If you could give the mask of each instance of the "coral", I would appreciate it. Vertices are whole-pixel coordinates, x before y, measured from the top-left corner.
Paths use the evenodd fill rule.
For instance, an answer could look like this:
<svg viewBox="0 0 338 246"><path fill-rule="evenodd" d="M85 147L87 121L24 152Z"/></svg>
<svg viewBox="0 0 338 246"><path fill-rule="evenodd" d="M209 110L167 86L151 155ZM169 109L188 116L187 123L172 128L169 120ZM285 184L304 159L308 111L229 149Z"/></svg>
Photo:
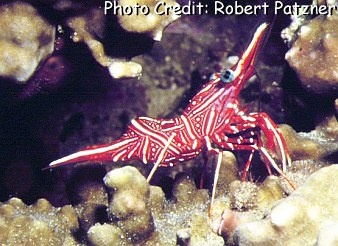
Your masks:
<svg viewBox="0 0 338 246"><path fill-rule="evenodd" d="M270 176L265 179L263 183L259 188L256 195L256 200L257 205L256 205L264 214L272 208L272 207L276 202L284 197L284 192L279 182L279 178L275 176Z"/></svg>
<svg viewBox="0 0 338 246"><path fill-rule="evenodd" d="M284 197L284 193L280 183L280 179L274 176L270 176L260 185L250 182L233 181L230 185L228 195L221 195L216 200L212 215L212 221L211 226L214 232L225 237L227 239L227 243L233 244L233 236L237 228L242 225L260 220L266 216L274 204L282 198Z"/></svg>
<svg viewBox="0 0 338 246"><path fill-rule="evenodd" d="M67 21L67 25L74 31L72 36L73 42L85 42L92 54L96 61L102 65L102 66L107 67L112 77L117 79L125 77L138 77L141 75L142 67L138 64L134 62L126 61L120 59L108 57L105 53L104 46L96 37L102 37L105 25L104 15L102 10L97 8L90 8L85 14L78 16L70 17Z"/></svg>
<svg viewBox="0 0 338 246"><path fill-rule="evenodd" d="M176 243L177 241L176 245L185 246L189 245L193 246L208 245L216 245L214 246L220 245L218 246L224 245L224 240L220 237L213 233L205 233L211 230L210 229L206 215L199 214L195 214L190 220L188 228L181 229L177 231L176 238L177 238Z"/></svg>
<svg viewBox="0 0 338 246"><path fill-rule="evenodd" d="M328 141L329 142L337 142L338 140L338 122L336 117L335 116L331 116L326 118L321 122L317 125L315 131L319 132L324 139L325 137ZM325 141L321 141L322 144Z"/></svg>
<svg viewBox="0 0 338 246"><path fill-rule="evenodd" d="M171 201L166 200L163 192L159 187L149 186L145 179L134 167L126 166L126 167L115 169L107 174L104 179L108 189L111 199L108 207L108 213L111 218L110 222L102 225L97 224L90 228L88 232L88 237L91 243L95 245L107 245L116 238L120 241L124 243L146 242L152 245L158 244L163 245L175 245L175 240L177 236L177 243L183 240L182 237L187 237L186 239L193 245L204 245L208 244L217 245L223 245L224 243L222 238L212 233L208 221L207 210L206 210L209 198L208 194L206 190L198 190L188 175L181 174L177 177L172 192L173 192ZM105 236L100 229L107 231L111 231L111 235Z"/></svg>
<svg viewBox="0 0 338 246"><path fill-rule="evenodd" d="M292 14L290 17L291 21L290 25L286 28L282 30L281 36L284 41L290 45L297 39L297 30L302 26L308 22L312 17L311 15L301 14ZM313 0L311 5L319 6L321 5L325 5L329 7L333 7L336 6L337 2L336 0Z"/></svg>
<svg viewBox="0 0 338 246"><path fill-rule="evenodd" d="M229 185L230 187L233 182L233 181L237 181L239 176L237 163L235 155L231 152L229 151L223 151L222 154L222 162L221 167L219 172L219 176L216 189L216 196L218 196L225 193L229 190Z"/></svg>
<svg viewBox="0 0 338 246"><path fill-rule="evenodd" d="M91 245L98 246L120 245L129 245L127 241L123 235L123 233L121 229L113 225L109 224L96 224L89 229L87 233L88 239L91 244Z"/></svg>
<svg viewBox="0 0 338 246"><path fill-rule="evenodd" d="M120 78L129 77L138 77L141 75L142 67L137 63L129 61L128 62L117 59L113 59L107 62L109 63L108 67L109 71L113 78L120 79ZM101 57L101 52L100 55Z"/></svg>
<svg viewBox="0 0 338 246"><path fill-rule="evenodd" d="M282 39L288 44L290 45L294 42L297 37L296 33L300 26L301 26L306 22L308 21L308 17L305 15L292 15L291 17L290 15L291 21L290 25L286 28L282 30L281 35Z"/></svg>
<svg viewBox="0 0 338 246"><path fill-rule="evenodd" d="M203 192L203 191L198 192L198 191L194 183L189 176L188 176L184 174L178 174L176 178L176 181L174 185L172 190L173 200L177 209L187 209L187 204L189 204L192 200L196 201L196 204L201 204L207 200L208 198L208 194L204 193Z"/></svg>
<svg viewBox="0 0 338 246"><path fill-rule="evenodd" d="M282 178L269 177L260 185L249 182L241 182L236 179L236 174L232 173L236 162L234 155L226 151L223 155L223 160L230 162L225 167L231 174L220 174L221 187L218 191L218 196L214 204L210 218L208 214L210 197L207 190L197 189L193 181L187 174L181 173L177 174L171 192L172 197L167 200L161 188L149 185L136 168L128 166L110 171L104 178L105 185L99 182L101 172L96 175L93 171L74 177L71 186L75 188L70 194L82 228L86 236L82 241L88 242L92 245L130 245L134 244L163 245L224 245L225 238L227 244L232 244L251 234L246 232L240 238L238 234L242 229L254 224L254 228L260 228L261 233L269 233L274 236L279 237L276 233L264 223L271 209L285 194L281 184ZM321 228L320 223L313 222L318 228L318 240L324 240L323 245L329 240L337 240L333 236L328 238L324 235L330 232L331 227L325 226L337 223L334 221L326 221ZM317 184L312 184L307 188L302 188L310 182L308 180L305 185L300 184L296 194L289 197L300 197L308 196ZM300 209L313 203L314 197L296 206ZM323 180L331 177L319 177L314 180L325 184ZM297 171L303 168L300 161L295 161L292 165L299 165ZM298 224L304 223L298 219L291 222ZM69 242L76 242L75 238L68 238ZM223 236L223 238L211 232L211 230ZM53 234L50 240L57 240ZM333 175L337 175L332 171L326 171ZM307 176L309 172L304 172L303 176ZM323 204L329 201L318 201ZM290 238L297 240L296 236ZM301 202L307 199L301 198ZM324 186L319 189L326 189ZM262 223L258 225L254 223Z"/></svg>
<svg viewBox="0 0 338 246"><path fill-rule="evenodd" d="M120 24L125 30L132 32L144 33L148 33L154 40L159 41L161 40L163 30L172 22L178 19L180 16L176 14L172 11L168 14L161 15L155 12L155 8L159 2L155 0L143 0L139 1L131 0L120 0L118 5L125 7L129 6L142 5L149 7L150 13L146 15L141 14L123 15L118 15L117 17ZM178 8L180 5L173 0L164 1L166 8L170 7L174 8ZM163 11L164 7L162 6L157 10Z"/></svg>
<svg viewBox="0 0 338 246"><path fill-rule="evenodd" d="M160 236L159 242L166 245L219 245L224 245L224 240L212 232L211 230L208 213L209 208L208 205L210 199L207 190L198 190L190 177L183 173L177 175L172 191L172 199L166 203L165 210L160 214L155 214L154 218L157 230ZM175 243L175 235L176 237L176 244Z"/></svg>
<svg viewBox="0 0 338 246"><path fill-rule="evenodd" d="M338 245L338 237L337 233L338 229L338 222L331 222L324 225L320 228L316 243L316 246L334 245Z"/></svg>
<svg viewBox="0 0 338 246"><path fill-rule="evenodd" d="M159 2L152 0L137 1L131 0L120 0L117 5L124 7L122 8L133 6L137 4L149 7L152 11L146 15L134 13L129 15L123 14L118 14L112 18L108 17L110 12L108 7L107 16L102 8L96 6L86 7L82 6L83 14L70 16L66 21L67 26L73 30L72 38L74 42L84 42L88 47L96 61L103 66L107 67L112 77L118 79L128 77L138 77L141 75L142 69L141 65L135 62L128 61L118 58L113 58L106 54L105 47L102 40L107 38L106 35L113 36L119 34L113 33L104 34L108 21L114 21L117 17L117 21L124 30L133 33L147 34L156 41L160 41L162 37L162 33L165 27L180 17L174 14L160 15L153 12L155 5ZM53 6L57 9L65 11L69 8L81 8L75 4L68 6L63 5L60 1ZM179 6L179 4L174 1L170 0L166 2L166 6Z"/></svg>
<svg viewBox="0 0 338 246"><path fill-rule="evenodd" d="M338 201L336 191L338 183L336 178L338 174L338 165L332 165L321 169L308 177L304 184L301 186L288 197L277 203L272 209L268 217L261 221L249 223L240 226L236 229L235 236L235 240L238 245L315 245L316 241L322 245L330 245L329 242L336 239L333 237L328 237L327 242L322 233L326 233L328 229L327 226L332 223L337 225L338 219L338 208L336 205Z"/></svg>
<svg viewBox="0 0 338 246"><path fill-rule="evenodd" d="M147 238L154 230L154 226L152 214L149 205L149 185L146 180L135 167L127 166L122 168L111 170L104 178L105 184L108 188L111 197L108 208L108 212L113 220L118 220L118 224L122 228L126 235L136 241Z"/></svg>
<svg viewBox="0 0 338 246"><path fill-rule="evenodd" d="M297 34L298 38L293 44L290 50L286 53L285 58L298 75L302 83L303 87L317 94L328 94L337 93L338 89L338 51L337 53L338 39L336 29L338 22L338 13L335 12L332 16L319 16L313 19L306 24L301 26Z"/></svg>
<svg viewBox="0 0 338 246"><path fill-rule="evenodd" d="M283 134L283 135L287 140L288 145L292 160L296 160L313 159L317 160L321 156L322 156L324 152L324 148L321 144L316 141L316 138L312 138L312 139L307 136L311 135L306 133L298 134L290 126L286 125L282 125L280 128ZM320 136L320 134L315 134L317 133L313 132L314 135Z"/></svg>
<svg viewBox="0 0 338 246"><path fill-rule="evenodd" d="M108 196L104 185L102 182L102 178L104 174L104 170L100 169L82 169L82 173L77 173L72 176L72 181L68 184L67 191L73 205L78 215L80 223L82 230L86 231L93 225L98 222L103 222L107 221L106 211L108 204Z"/></svg>
<svg viewBox="0 0 338 246"><path fill-rule="evenodd" d="M0 25L2 28L0 35L0 61L1 65L0 70L0 76L6 77L12 79L21 84L26 82L32 75L35 71L53 51L54 47L55 32L55 28L47 22L44 18L40 16L36 9L31 6L30 4L18 1L12 3L0 5Z"/></svg>
<svg viewBox="0 0 338 246"><path fill-rule="evenodd" d="M30 206L25 205L19 198L13 198L4 203L0 203L0 212L1 216L0 223L0 244L5 245L77 245L73 235L79 228L76 212L71 206L67 205L61 208L54 208L46 199L40 199L34 204Z"/></svg>
<svg viewBox="0 0 338 246"><path fill-rule="evenodd" d="M38 105L34 100L27 109L26 103L19 104L20 110L11 110L14 115L6 114L1 122L1 135L10 141L1 141L3 169L0 188L2 200L16 193L24 199L32 201L37 197L48 197L53 204L63 205L70 202L77 214L81 230L66 238L64 245L80 244L103 245L221 245L233 243L236 230L248 224L262 222L276 203L292 191L285 186L282 178L269 177L262 183L240 182L236 158L231 152L224 152L214 204L209 218L210 194L214 172L213 157L208 156L209 160L204 177L204 189L197 189L203 162L202 157L167 168L159 168L151 184L161 183L161 188L147 184L139 172L132 171L132 177L121 184L103 184L102 179L110 164L100 166L104 171L93 180L94 172L83 172L82 168L62 168L36 175L32 165L40 168L54 158L67 154L87 145L110 142L121 135L130 119L143 115L154 117L165 117L180 114L182 108L214 71L227 65L225 61L228 55L240 54L251 28L255 22L243 25L244 30L235 28L236 16L213 18L207 15L182 18L164 32L161 42L155 42L151 52L132 59L143 67L143 76L140 81L135 78L117 84L112 82L108 69L115 78L139 74L140 68L137 64L134 73L132 64L114 57L125 57L122 49L117 44L116 49L123 52L117 56L110 48L116 45L107 36L116 36L115 40L126 40L125 45L139 50L138 45L123 38L110 29L110 23L120 19L102 15L103 9L98 9L97 1L55 0L47 2L59 5L51 18L62 21L59 35L64 37L65 49L56 57L51 57L45 64L50 66L51 86L60 79L53 75L65 76L72 83L58 94L44 97ZM287 168L286 174L301 188L306 176L331 162L336 157L337 145L337 124L335 118L331 118L317 126L313 132L298 133L288 126L281 127L293 159L292 166ZM248 112L257 111L256 103L248 103L262 95L262 111L267 111L276 122L283 122L285 113L281 103L284 91L279 85L282 75L283 68L278 62L281 47L276 45L275 49L265 47L261 57L272 51L275 58L263 65L258 62L256 69L263 83L261 95L258 91L257 80L248 81L248 86L242 90L241 99L248 104ZM336 240L333 232L338 222L329 221L318 230L318 244ZM114 168L124 165L135 165L144 175L152 167L134 162L111 164ZM36 176L48 180L48 190L31 182ZM42 93L38 82L27 88L26 94ZM122 170L117 169L118 176L112 179L117 180L129 175L129 168ZM70 61L65 59L74 58L68 74L58 70ZM21 233L20 226L9 232L1 226L1 235ZM245 163L245 154L236 153L240 167ZM32 153L32 162L27 165L26 157L16 153ZM26 148L32 142L43 143L32 151ZM132 38L150 35L155 38L156 32L146 31L147 35L133 34ZM259 169L258 154L254 159L251 169ZM10 166L12 156L24 164ZM67 183L67 177L74 172L80 173ZM35 74L43 83L46 74ZM261 229L269 232L272 228L262 225ZM57 240L58 236L50 234L50 240ZM58 231L64 228L60 224L53 230ZM56 215L52 215L48 223L55 221ZM146 37L147 44L152 44L152 38ZM68 40L70 30L74 42ZM25 173L23 178L17 173ZM97 66L96 61L105 67ZM298 221L296 228L303 222ZM18 150L15 146L24 146ZM9 118L9 123L2 125ZM236 38L243 36L243 40Z"/></svg>
<svg viewBox="0 0 338 246"><path fill-rule="evenodd" d="M319 123L315 129L309 132L301 132L297 133L293 128L285 124L280 125L280 129L287 143L291 158L293 161L291 166L287 168L286 175L298 186L302 185L308 176L322 167L327 165L336 163L336 157L338 150L338 123L336 118L333 116L325 119L320 123ZM283 179L281 184L285 193L289 194L293 191L288 186Z"/></svg>
<svg viewBox="0 0 338 246"><path fill-rule="evenodd" d="M161 188L149 185L144 178L135 167L128 166L110 171L104 178L107 194L102 185L94 180L91 176L87 183L85 177L72 177L76 179L70 183L73 190L68 194L73 198L74 207L68 205L61 208L53 208L45 199L41 199L31 206L25 205L21 200L14 198L1 205L0 210L3 219L0 224L1 243L8 245L19 245L28 240L33 244L40 245L50 244L55 245L79 245L79 242L92 245L131 245L135 244L162 245L175 245L180 242L185 235L190 243L189 245L224 245L224 240L219 236L211 232L208 214L208 204L209 198L207 190L198 190L188 176L181 174L177 177L173 190L173 200L166 200ZM109 204L107 204L107 195L109 195ZM23 234L20 238L15 235ZM93 171L93 177L97 176Z"/></svg>
<svg viewBox="0 0 338 246"><path fill-rule="evenodd" d="M240 211L254 208L256 201L257 192L258 186L251 182L245 182L235 181L233 182L232 182L229 189L230 191L230 200L231 208Z"/></svg>
<svg viewBox="0 0 338 246"><path fill-rule="evenodd" d="M76 59L82 54L72 54L72 60L68 62L69 57L64 53L49 60L44 64L49 55L54 51L55 28L37 13L45 13L48 8L48 19L58 21L58 37L64 35L65 49L68 54L69 48L75 50L74 46L70 47L67 34L71 32L70 36L74 42L84 42L94 58L102 67L107 67L111 76L116 79L135 77L137 78L141 75L142 69L141 65L128 59L150 49L153 43L152 39L148 35L159 41L165 27L178 18L178 16L168 15L161 16L156 14L144 15L113 16L105 14L99 3L92 1L88 3L80 3L76 1L68 1L58 0L46 3L42 6L36 6L37 10L27 3L21 2L0 5L0 12L1 16L0 23L4 28L0 38L0 60L3 65L0 69L0 76L12 79L19 83L31 82L18 97L24 99L39 94L50 93L59 88L69 71L77 63ZM179 6L173 1L168 1L166 5ZM154 5L157 1L149 1L145 3ZM127 29L122 31L119 21ZM129 31L133 33L124 34ZM37 70L38 72L32 77Z"/></svg>
<svg viewBox="0 0 338 246"><path fill-rule="evenodd" d="M152 212L158 215L162 213L163 213L165 199L165 195L163 191L160 187L156 186L150 186L149 206Z"/></svg>
<svg viewBox="0 0 338 246"><path fill-rule="evenodd" d="M338 139L338 124L337 119L333 116L334 117L329 117L321 122L315 129L308 133L304 132L296 133L297 132L287 125L281 125L280 129L288 144L288 145L292 160L304 160L308 159L315 160L324 160L326 156L332 154L337 151L338 147L337 141Z"/></svg>
<svg viewBox="0 0 338 246"><path fill-rule="evenodd" d="M201 215L195 214L197 215L192 216L190 224L191 232L191 237L189 246L190 245L194 246L205 245L220 245L218 246L224 245L224 240L220 237L210 232L211 231L210 226L208 222L208 218L206 214L205 215Z"/></svg>

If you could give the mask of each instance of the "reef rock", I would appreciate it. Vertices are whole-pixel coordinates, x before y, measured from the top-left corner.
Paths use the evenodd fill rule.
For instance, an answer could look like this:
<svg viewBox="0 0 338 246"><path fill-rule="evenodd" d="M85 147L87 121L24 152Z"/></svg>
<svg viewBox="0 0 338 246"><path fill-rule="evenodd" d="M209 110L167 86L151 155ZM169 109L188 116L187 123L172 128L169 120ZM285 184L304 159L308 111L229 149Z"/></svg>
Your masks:
<svg viewBox="0 0 338 246"><path fill-rule="evenodd" d="M287 245L334 245L329 242L334 242L337 238L333 236L336 232L326 239L323 235L327 235L332 229L338 227L331 227L328 225L337 225L338 221L338 209L337 205L338 199L337 193L338 185L337 174L338 176L338 165L333 165L323 168L308 177L305 183L301 186L288 197L282 200L275 205L266 219L259 221L240 225L235 232L234 239L237 245Z"/></svg>
<svg viewBox="0 0 338 246"><path fill-rule="evenodd" d="M298 38L293 44L291 49L286 54L286 59L298 75L302 83L303 87L317 94L330 94L338 91L338 48L337 50L338 42L337 30L338 20L338 13L336 13L331 16L319 16L313 19L306 24L300 27L297 34Z"/></svg>
<svg viewBox="0 0 338 246"><path fill-rule="evenodd" d="M33 74L38 67L54 50L55 28L51 25L42 17L39 14L35 8L28 4L23 2L14 2L12 3L0 5L0 25L2 29L0 33L0 76L12 79L19 83L25 83Z"/></svg>
<svg viewBox="0 0 338 246"><path fill-rule="evenodd" d="M73 235L79 228L76 212L71 206L67 205L61 208L54 208L46 199L39 199L35 204L28 206L19 199L17 198L13 198L4 203L0 204L0 244L3 245L78 245Z"/></svg>

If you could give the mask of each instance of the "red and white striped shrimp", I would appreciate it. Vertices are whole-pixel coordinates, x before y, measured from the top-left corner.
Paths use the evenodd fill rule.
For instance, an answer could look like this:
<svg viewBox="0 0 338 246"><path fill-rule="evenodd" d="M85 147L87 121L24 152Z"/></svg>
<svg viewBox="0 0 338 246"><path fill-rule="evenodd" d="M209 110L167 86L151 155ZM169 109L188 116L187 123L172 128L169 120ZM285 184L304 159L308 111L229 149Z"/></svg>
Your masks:
<svg viewBox="0 0 338 246"><path fill-rule="evenodd" d="M218 155L217 169L221 163L221 150L241 150L250 151L250 155L243 173L243 178L246 179L254 151L259 151L262 155L269 173L271 174L271 166L294 187L292 183L284 174L286 167L291 162L285 141L277 126L266 113L251 113L247 114L238 101L238 96L246 81L254 75L254 64L268 24L263 23L257 29L250 44L241 57L238 63L231 68L222 70L218 73L213 74L211 81L204 85L202 89L191 99L189 104L180 116L170 119L156 119L145 117L140 117L131 121L126 132L119 139L108 144L93 146L51 162L49 166L53 167L80 162L128 161L137 158L145 163L154 163L154 166L148 177L149 182L158 166L172 166L181 161L185 161L194 158L200 154L205 146L208 151ZM282 163L281 170L270 153L276 156L280 155ZM217 179L216 175L212 197L213 200ZM265 142L261 138L262 133L265 137Z"/></svg>

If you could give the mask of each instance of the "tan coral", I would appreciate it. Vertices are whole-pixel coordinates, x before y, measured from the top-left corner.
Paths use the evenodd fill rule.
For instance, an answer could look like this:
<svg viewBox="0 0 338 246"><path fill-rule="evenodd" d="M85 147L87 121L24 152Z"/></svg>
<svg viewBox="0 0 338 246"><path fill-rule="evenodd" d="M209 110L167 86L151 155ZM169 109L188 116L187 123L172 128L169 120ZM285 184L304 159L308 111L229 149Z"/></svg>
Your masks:
<svg viewBox="0 0 338 246"><path fill-rule="evenodd" d="M79 228L76 212L72 207L68 205L61 208L54 208L46 199L39 199L35 204L28 206L19 199L17 198L12 198L5 203L0 205L0 213L1 217L0 222L0 245L27 245L28 241L30 245L77 245L73 235Z"/></svg>
<svg viewBox="0 0 338 246"><path fill-rule="evenodd" d="M328 224L336 225L338 221L338 217L337 196L336 192L338 185L337 179L338 171L338 165L333 165L321 169L308 177L305 183L295 191L288 197L280 201L272 209L268 217L261 221L249 223L239 226L235 233L235 239L236 245L281 245L285 246L294 245L334 245L329 243L336 239L333 237L323 238L323 234Z"/></svg>
<svg viewBox="0 0 338 246"><path fill-rule="evenodd" d="M66 24L74 31L72 36L73 42L85 42L96 61L105 67L107 67L112 77L116 79L131 77L140 77L143 68L137 63L130 61L126 61L122 59L113 58L106 55L104 46L100 40L102 38L106 22L106 17L102 8L92 7L87 10L82 14L77 16L73 16L67 19ZM145 5L151 10L149 14L138 14L134 13L130 15L117 14L117 19L122 28L129 32L142 33L147 34L155 40L160 41L162 36L163 30L172 22L179 18L180 16L173 14L172 10L169 14L160 15L154 12L155 5L158 4L158 1L150 0L134 1L136 0L120 0L118 4L124 8L136 5ZM168 6L179 7L179 4L172 0L162 1ZM57 8L63 9L59 5ZM113 33L109 35L115 35Z"/></svg>
<svg viewBox="0 0 338 246"><path fill-rule="evenodd" d="M255 183L249 182L245 182L236 181L232 182L229 189L230 195L231 208L240 211L251 209L255 207L256 205L256 199L258 187Z"/></svg>
<svg viewBox="0 0 338 246"><path fill-rule="evenodd" d="M308 138L307 138L305 133L304 132L303 137L296 133L294 129L287 125L283 125L281 126L280 127L281 131L286 140L287 141L292 160L295 161L295 160L310 159L318 160L319 157L323 155L324 151L324 150L323 146Z"/></svg>
<svg viewBox="0 0 338 246"><path fill-rule="evenodd" d="M101 9L93 8L86 13L80 16L70 17L67 21L67 25L74 30L72 38L74 42L85 42L87 45L96 61L102 65L102 66L107 67L110 73L113 78L118 79L128 77L138 77L141 75L142 67L137 63L120 59L113 58L106 55L103 44L98 40L97 40L95 36L101 36L103 32L105 22L103 12Z"/></svg>
<svg viewBox="0 0 338 246"><path fill-rule="evenodd" d="M155 12L156 5L161 2L157 0L143 0L139 1L131 0L120 0L118 4L126 8L126 6L143 5L147 6L150 10L150 13L146 15L141 14L123 15L117 15L120 25L126 30L131 32L144 33L148 33L154 40L159 41L161 40L163 31L168 25L179 18L181 16L174 14L172 10L169 14L165 14L161 15ZM180 5L176 2L172 0L161 1L166 4L166 7L179 7ZM159 11L163 11L163 6L159 7Z"/></svg>
<svg viewBox="0 0 338 246"><path fill-rule="evenodd" d="M337 150L338 146L337 142L338 136L338 124L337 119L333 116L334 117L329 117L321 122L315 129L308 133L302 132L297 133L294 129L287 125L280 125L280 129L282 133L285 138L293 161L298 160L310 159L313 160L322 160L326 156L331 154Z"/></svg>
<svg viewBox="0 0 338 246"><path fill-rule="evenodd" d="M90 228L87 233L89 242L92 244L90 245L99 246L120 245L129 245L121 229L115 226L116 225L106 224L96 224Z"/></svg>
<svg viewBox="0 0 338 246"><path fill-rule="evenodd" d="M54 50L55 28L42 17L35 8L30 5L30 4L18 1L12 3L0 5L0 24L1 28L0 37L0 76L11 78L18 83L25 83L33 74L38 67Z"/></svg>
<svg viewBox="0 0 338 246"><path fill-rule="evenodd" d="M120 227L123 228L124 233L135 242L149 237L155 228L154 226L152 214L149 205L148 207L150 193L149 186L144 176L143 177L135 167L126 166L122 168L112 170L104 177L104 181L109 191L111 198L108 208L108 212L113 219L117 220Z"/></svg>
<svg viewBox="0 0 338 246"><path fill-rule="evenodd" d="M235 156L232 152L228 151L223 151L222 154L222 162L219 174L219 178L217 183L216 192L216 196L218 196L225 193L229 188L229 187L233 181L235 181L239 179L238 174L238 170L237 161Z"/></svg>
<svg viewBox="0 0 338 246"><path fill-rule="evenodd" d="M334 91L338 91L338 37L337 33L338 17L338 13L336 13L331 16L319 16L300 28L298 33L298 37L292 46L292 47L286 54L286 59L290 65L297 73L304 87L316 93L321 94L333 93Z"/></svg>
<svg viewBox="0 0 338 246"><path fill-rule="evenodd" d="M152 245L176 245L176 235L178 242L186 238L193 245L224 245L223 239L212 232L209 223L207 212L209 198L207 190L198 190L192 180L187 175L181 174L176 179L173 190L173 200L169 201L165 199L163 191L158 187L149 186L144 177L134 167L127 166L115 169L107 174L104 179L106 185L111 197L108 212L111 216L113 220L104 224L97 224L90 228L87 234L92 245L111 245L114 240L125 244L134 243ZM112 233L107 234L103 232Z"/></svg>
<svg viewBox="0 0 338 246"><path fill-rule="evenodd" d="M204 191L206 190L198 190L195 185L193 181L188 175L179 175L179 177L177 177L172 191L173 195L173 199L176 204L176 208L184 210L189 209L187 206L191 207L192 206L191 201L194 200L194 202L198 203L202 203L202 202L207 200L208 198L208 194Z"/></svg>

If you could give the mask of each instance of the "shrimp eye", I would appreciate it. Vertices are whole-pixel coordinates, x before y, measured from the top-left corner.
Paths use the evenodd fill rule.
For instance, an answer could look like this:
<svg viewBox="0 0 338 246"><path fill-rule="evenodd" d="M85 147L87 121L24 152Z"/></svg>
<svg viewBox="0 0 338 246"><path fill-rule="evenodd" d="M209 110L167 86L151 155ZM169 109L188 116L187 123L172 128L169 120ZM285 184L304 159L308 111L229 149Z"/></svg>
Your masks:
<svg viewBox="0 0 338 246"><path fill-rule="evenodd" d="M223 81L225 83L229 83L233 81L234 79L234 74L233 70L229 69L222 69L220 73L220 77L221 81Z"/></svg>

